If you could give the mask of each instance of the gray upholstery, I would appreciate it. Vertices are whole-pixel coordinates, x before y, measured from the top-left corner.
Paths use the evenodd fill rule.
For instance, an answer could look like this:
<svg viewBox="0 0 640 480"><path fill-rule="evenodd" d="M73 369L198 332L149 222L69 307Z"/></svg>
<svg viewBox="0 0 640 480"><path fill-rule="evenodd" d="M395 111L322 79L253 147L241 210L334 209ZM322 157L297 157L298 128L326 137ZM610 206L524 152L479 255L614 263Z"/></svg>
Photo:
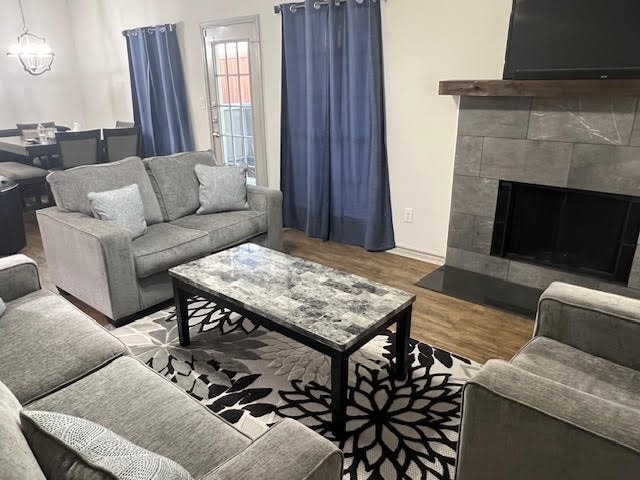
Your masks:
<svg viewBox="0 0 640 480"><path fill-rule="evenodd" d="M204 480L336 480L342 479L342 468L343 460L341 452L328 440L321 438L308 428L293 420L287 419L272 427L249 447L206 476Z"/></svg>
<svg viewBox="0 0 640 480"><path fill-rule="evenodd" d="M55 412L24 410L20 416L23 432L43 471L49 479L80 480L112 480L119 478L142 480L194 480L187 471L175 462L132 443L103 426L85 419Z"/></svg>
<svg viewBox="0 0 640 480"><path fill-rule="evenodd" d="M204 406L195 401L177 386L165 380L136 360L128 357L122 357L89 376L30 405L28 409L52 411L80 417L107 427L115 433L144 448L169 458L181 465L195 478L201 477L248 446L251 440L213 414Z"/></svg>
<svg viewBox="0 0 640 480"><path fill-rule="evenodd" d="M40 289L40 283L38 271L36 264L33 260L21 254L0 258L0 296L6 303Z"/></svg>
<svg viewBox="0 0 640 480"><path fill-rule="evenodd" d="M465 385L456 475L457 480L504 480L508 479L593 480L607 478L629 480L637 478L640 471L640 373L634 366L631 350L640 351L640 342L636 341L640 325L635 319L640 316L640 302L569 285L555 283L543 294L539 303L536 336L509 362L491 360ZM613 341L618 342L618 352L613 347Z"/></svg>
<svg viewBox="0 0 640 480"><path fill-rule="evenodd" d="M198 194L199 183L195 173L195 165L200 164L213 166L216 162L212 151L203 151L199 152L187 152L161 157L150 157L143 160L162 210L164 221L171 221L196 212L200 205Z"/></svg>
<svg viewBox="0 0 640 480"><path fill-rule="evenodd" d="M56 207L40 210L36 212L51 277L57 286L70 293L112 319L119 319L140 310L140 301L130 237L127 232L112 225L80 213L64 213Z"/></svg>
<svg viewBox="0 0 640 480"><path fill-rule="evenodd" d="M214 162L211 152L196 152L146 159L143 164L139 159L128 159L112 164L84 167L51 174L48 178L60 204L56 207L37 211L37 217L51 275L56 285L101 312L117 324L129 321L137 312L172 298L172 285L165 269L246 241L251 241L272 249L282 250L282 192L261 187L247 186L248 210L200 216L193 215L199 206L198 195L199 184L193 169L196 163ZM89 203L85 195L91 191L104 191L132 184L139 185L149 231L132 242L126 231L88 216ZM156 212L155 222L149 219L150 210ZM162 222L162 218L172 218L178 215L173 221ZM139 178L141 171L147 182Z"/></svg>
<svg viewBox="0 0 640 480"><path fill-rule="evenodd" d="M87 374L127 352L126 347L92 320L62 297L46 290L38 290L7 303L7 310L0 320L0 362L5 368L0 369L0 381L7 385L22 404L26 404Z"/></svg>
<svg viewBox="0 0 640 480"><path fill-rule="evenodd" d="M22 433L19 415L22 408L19 402L11 392L4 384L0 383L0 479L5 480L46 480L35 457Z"/></svg>
<svg viewBox="0 0 640 480"><path fill-rule="evenodd" d="M188 229L166 223L149 226L147 233L133 241L132 248L137 276L141 278L145 278L206 254L210 252L208 236L206 232Z"/></svg>
<svg viewBox="0 0 640 480"><path fill-rule="evenodd" d="M640 371L640 300L628 298L613 294L556 282L551 285L543 294L539 303L539 309L534 334L551 338L584 351Z"/></svg>
<svg viewBox="0 0 640 480"><path fill-rule="evenodd" d="M145 210L145 218L149 225L162 222L162 213L141 159L136 156L116 162L106 164L77 167L69 170L52 172L47 178L58 207L64 210L72 212L79 212L90 216L92 213L87 194L91 192L101 192L120 188L136 183L139 187Z"/></svg>
<svg viewBox="0 0 640 480"><path fill-rule="evenodd" d="M250 209L260 211L266 212L267 228L267 240L260 245L273 249L281 251L283 247L283 243L282 234L283 230L282 207L282 192L264 187L247 185L247 198Z"/></svg>
<svg viewBox="0 0 640 480"><path fill-rule="evenodd" d="M63 478L74 461L73 456L55 452L37 439L31 445L43 463L39 465L25 438L29 426L23 415L36 411L53 412L74 416L103 426L132 443L177 462L196 479L338 480L341 476L342 459L340 451L329 441L293 420L286 420L253 441L189 395L184 390L130 356L122 356L124 345L61 297L47 291L37 290L9 302L7 314L0 321L0 375L0 396L0 479L5 480L44 480L43 469L51 473L50 478ZM34 265L19 255L6 262L0 275L9 275L14 265ZM70 468L77 474L74 478L106 478L75 467ZM18 399L34 395L39 397L22 408ZM168 275L163 272L143 281L154 281ZM14 280L4 276L0 285ZM20 288L10 286L5 290L18 292ZM30 272L29 276L37 278L37 272Z"/></svg>
<svg viewBox="0 0 640 480"><path fill-rule="evenodd" d="M40 183L44 183L45 179L49 172L48 171L37 167L16 162L2 162L0 165L0 175L1 175L17 183L23 184Z"/></svg>
<svg viewBox="0 0 640 480"><path fill-rule="evenodd" d="M231 166L218 166L214 167L203 165L196 165L195 170L197 176L200 184L199 189L199 196L200 206L196 213L199 214L209 214L230 211L244 210L249 208L247 200L246 185L247 165Z"/></svg>
<svg viewBox="0 0 640 480"><path fill-rule="evenodd" d="M182 227L207 232L209 235L209 245L210 251L216 251L237 244L241 243L267 231L267 217L264 211L245 210L204 215L192 215L173 221L171 225L176 225Z"/></svg>
<svg viewBox="0 0 640 480"><path fill-rule="evenodd" d="M99 220L111 223L117 227L122 228L128 231L132 239L138 238L147 231L147 225L144 214L144 206L140 195L139 188L135 183L129 186L114 190L102 192L92 192L87 195L94 215Z"/></svg>
<svg viewBox="0 0 640 480"><path fill-rule="evenodd" d="M598 357L545 337L536 337L512 360L512 364L522 369L534 374L562 384L583 392L621 404L640 411L640 371L628 368Z"/></svg>

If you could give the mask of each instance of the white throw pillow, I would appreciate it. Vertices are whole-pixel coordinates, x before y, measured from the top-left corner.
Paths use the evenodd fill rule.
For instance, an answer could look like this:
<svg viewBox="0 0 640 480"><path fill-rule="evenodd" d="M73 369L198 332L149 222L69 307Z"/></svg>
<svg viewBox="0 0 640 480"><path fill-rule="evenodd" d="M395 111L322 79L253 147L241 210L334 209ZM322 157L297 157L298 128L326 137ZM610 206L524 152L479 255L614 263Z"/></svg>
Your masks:
<svg viewBox="0 0 640 480"><path fill-rule="evenodd" d="M145 233L147 229L144 207L137 183L118 189L96 193L92 192L87 195L94 217L113 224L128 231L133 239L137 238Z"/></svg>
<svg viewBox="0 0 640 480"><path fill-rule="evenodd" d="M200 184L199 193L200 207L196 213L200 215L229 211L242 210L248 210L246 181L247 165L231 166L208 166L199 164L195 166L195 172Z"/></svg>
<svg viewBox="0 0 640 480"><path fill-rule="evenodd" d="M53 412L23 410L20 414L23 432L46 477L64 480L80 480L88 478L99 480L193 480L190 474L182 467L174 461L145 449L130 442L104 427L88 420Z"/></svg>

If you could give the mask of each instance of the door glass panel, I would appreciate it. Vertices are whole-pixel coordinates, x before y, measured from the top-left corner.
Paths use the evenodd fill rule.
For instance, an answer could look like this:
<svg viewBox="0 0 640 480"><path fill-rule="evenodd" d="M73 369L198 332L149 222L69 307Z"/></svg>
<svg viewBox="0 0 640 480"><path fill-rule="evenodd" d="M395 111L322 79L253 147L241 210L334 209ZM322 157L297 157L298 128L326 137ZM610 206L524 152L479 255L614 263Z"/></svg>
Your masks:
<svg viewBox="0 0 640 480"><path fill-rule="evenodd" d="M238 72L241 74L249 74L250 70L249 63L249 44L247 41L237 42L238 62L239 63Z"/></svg>
<svg viewBox="0 0 640 480"><path fill-rule="evenodd" d="M259 158L261 173L264 168L264 142L261 138L257 143L253 133L257 127L262 131L262 109L261 96L258 94L258 103L254 106L252 95L260 91L259 39L256 31L245 24L228 26L210 27L205 32L205 44L207 48L208 78L210 90L213 145L218 155L227 164L248 164L248 183L256 184L256 149L260 151ZM253 71L257 72L256 79L252 78ZM260 119L256 126L256 113Z"/></svg>

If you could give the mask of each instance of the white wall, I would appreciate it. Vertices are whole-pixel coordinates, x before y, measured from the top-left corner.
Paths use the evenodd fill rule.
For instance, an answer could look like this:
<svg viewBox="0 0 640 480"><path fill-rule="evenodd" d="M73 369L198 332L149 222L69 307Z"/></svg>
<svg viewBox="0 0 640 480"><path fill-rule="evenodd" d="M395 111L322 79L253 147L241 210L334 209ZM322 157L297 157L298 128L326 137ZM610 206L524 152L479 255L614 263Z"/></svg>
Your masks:
<svg viewBox="0 0 640 480"><path fill-rule="evenodd" d="M383 25L386 80L386 95L388 147L395 234L397 245L438 257L445 257L457 124L458 97L438 96L438 82L442 80L465 79L501 78L512 0L389 0L383 7ZM414 208L414 222L410 224L402 221L404 208Z"/></svg>
<svg viewBox="0 0 640 480"><path fill-rule="evenodd" d="M488 0L481 2L470 0L390 0L383 4L383 27L386 80L388 144L392 199L397 245L436 257L445 256L457 121L457 99L437 95L439 80L462 78L500 78L504 56L511 0ZM125 42L121 34L124 29L162 23L178 23L197 148L210 148L208 118L202 99L206 96L199 27L201 22L256 14L260 14L269 185L279 187L280 87L280 17L273 14L273 0L68 0L83 92L86 99L86 122L88 127L102 127L132 116ZM401 221L404 208L414 208L414 222L410 224Z"/></svg>
<svg viewBox="0 0 640 480"><path fill-rule="evenodd" d="M56 53L52 70L40 76L32 76L25 72L17 59L5 56L9 45L14 44L18 35L22 32L22 23L17 0L0 0L0 81L0 128L15 128L15 123L26 123L42 121L55 121L61 125L70 125L75 121L84 122L84 104L75 62L75 52L71 30L70 17L66 0L23 0L27 25L32 33L45 37Z"/></svg>

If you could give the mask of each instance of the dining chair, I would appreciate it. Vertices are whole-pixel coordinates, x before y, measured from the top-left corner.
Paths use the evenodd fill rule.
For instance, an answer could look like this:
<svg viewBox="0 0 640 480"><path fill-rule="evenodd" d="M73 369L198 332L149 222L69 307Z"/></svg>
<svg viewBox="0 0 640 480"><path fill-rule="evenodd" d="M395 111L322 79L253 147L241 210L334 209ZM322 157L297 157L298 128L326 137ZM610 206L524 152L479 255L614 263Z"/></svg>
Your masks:
<svg viewBox="0 0 640 480"><path fill-rule="evenodd" d="M120 120L116 121L116 125L115 128L131 128L135 126L135 124L134 122L122 121L118 121Z"/></svg>
<svg viewBox="0 0 640 480"><path fill-rule="evenodd" d="M56 140L59 150L61 168L64 170L78 166L85 165L95 164L100 162L101 142L101 130L88 130L90 131L72 132L56 132Z"/></svg>
<svg viewBox="0 0 640 480"><path fill-rule="evenodd" d="M106 162L112 162L133 156L139 156L140 144L140 127L103 129L103 135L106 157Z"/></svg>

